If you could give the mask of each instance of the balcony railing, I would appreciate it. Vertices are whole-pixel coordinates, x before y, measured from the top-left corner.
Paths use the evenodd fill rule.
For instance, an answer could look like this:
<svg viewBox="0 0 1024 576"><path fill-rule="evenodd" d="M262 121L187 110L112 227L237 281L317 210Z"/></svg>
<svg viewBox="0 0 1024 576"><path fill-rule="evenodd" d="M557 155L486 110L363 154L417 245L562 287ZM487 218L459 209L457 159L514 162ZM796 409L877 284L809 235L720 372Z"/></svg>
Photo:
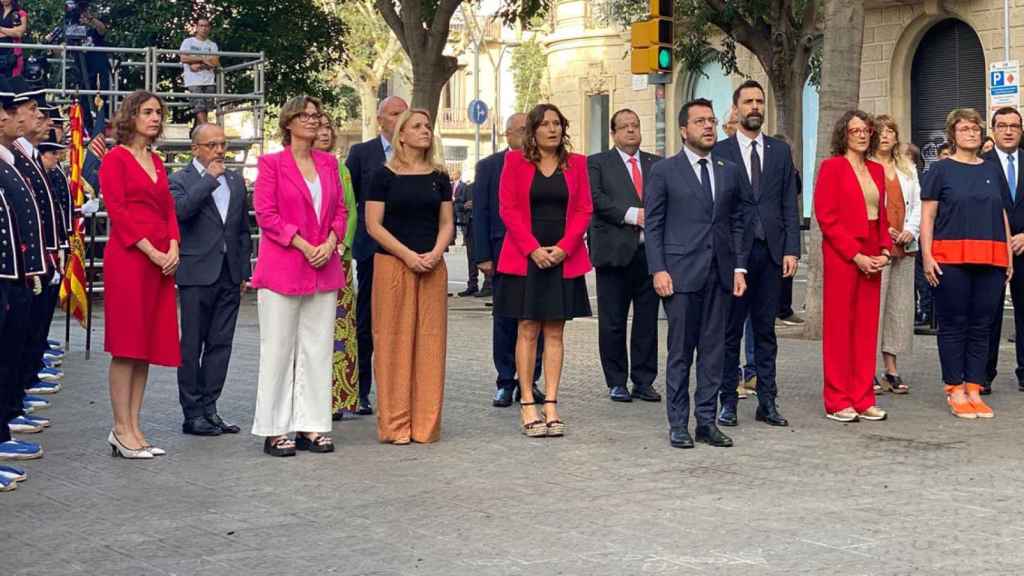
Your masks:
<svg viewBox="0 0 1024 576"><path fill-rule="evenodd" d="M472 130L475 126L468 117L468 111L465 109L446 108L439 111L440 127L443 130ZM489 111L487 120L481 126L481 130L489 131L493 111Z"/></svg>

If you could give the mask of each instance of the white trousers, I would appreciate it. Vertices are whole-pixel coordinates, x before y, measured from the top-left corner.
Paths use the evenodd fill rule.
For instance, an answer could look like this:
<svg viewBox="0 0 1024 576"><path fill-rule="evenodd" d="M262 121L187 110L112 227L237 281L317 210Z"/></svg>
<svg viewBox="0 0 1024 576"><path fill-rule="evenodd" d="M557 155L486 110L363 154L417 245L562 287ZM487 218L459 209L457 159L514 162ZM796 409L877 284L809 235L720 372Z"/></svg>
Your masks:
<svg viewBox="0 0 1024 576"><path fill-rule="evenodd" d="M257 398L252 433L258 436L277 436L296 431L326 433L332 430L331 394L332 357L336 298L336 291L324 292L306 296L287 296L261 288L258 292L258 307L260 354Z"/></svg>

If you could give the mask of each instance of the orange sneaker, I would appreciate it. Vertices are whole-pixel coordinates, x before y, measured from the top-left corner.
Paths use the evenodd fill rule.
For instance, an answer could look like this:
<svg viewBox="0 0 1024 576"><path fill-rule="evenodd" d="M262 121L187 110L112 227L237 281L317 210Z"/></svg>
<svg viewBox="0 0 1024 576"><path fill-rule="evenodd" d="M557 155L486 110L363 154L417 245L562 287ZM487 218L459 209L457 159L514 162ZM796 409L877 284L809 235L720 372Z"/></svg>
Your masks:
<svg viewBox="0 0 1024 576"><path fill-rule="evenodd" d="M977 415L974 407L966 395L964 385L946 385L945 390L947 394L947 402L953 415L960 418L969 419L976 419Z"/></svg>
<svg viewBox="0 0 1024 576"><path fill-rule="evenodd" d="M966 395L975 413L978 418L994 418L994 413L990 407L981 399L980 394L982 387L980 384L968 383L965 386L967 392Z"/></svg>

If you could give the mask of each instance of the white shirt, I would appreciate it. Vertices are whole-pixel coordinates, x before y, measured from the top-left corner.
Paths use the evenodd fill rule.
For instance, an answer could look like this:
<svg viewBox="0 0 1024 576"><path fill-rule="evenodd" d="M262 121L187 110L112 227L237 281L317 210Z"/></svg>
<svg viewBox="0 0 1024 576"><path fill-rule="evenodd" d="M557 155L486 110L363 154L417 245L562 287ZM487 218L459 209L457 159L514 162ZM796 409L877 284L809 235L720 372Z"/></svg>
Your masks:
<svg viewBox="0 0 1024 576"><path fill-rule="evenodd" d="M617 152L624 163L626 167L627 174L632 183L632 169L631 158L636 160L637 169L641 174L643 178L643 170L639 150L633 155L628 154L622 150L616 147ZM639 212L640 208L634 207L627 208L624 218L624 223L637 226Z"/></svg>
<svg viewBox="0 0 1024 576"><path fill-rule="evenodd" d="M749 179L751 176L751 156L752 148L751 144L756 141L760 160L760 168L763 175L765 150L764 145L764 136L759 132L755 139L751 139L741 131L737 131L736 136L746 171Z"/></svg>
<svg viewBox="0 0 1024 576"><path fill-rule="evenodd" d="M700 160L707 160L707 165L711 181L712 198L715 199L716 190L714 174L714 162L709 152L706 156L700 156L689 147L684 144L683 148L691 165L695 172L698 182L704 183L701 180L701 169ZM736 267L733 272L738 272L747 273L747 269Z"/></svg>
<svg viewBox="0 0 1024 576"><path fill-rule="evenodd" d="M1017 185L1021 176L1020 155L1018 150L1014 150L1013 154L1009 154L996 147L995 150L1002 166L1003 171L1009 185L1012 199L1016 197ZM1014 170L1017 181L1012 183L1009 178L1008 163L1008 157L1012 155L1014 159Z"/></svg>
<svg viewBox="0 0 1024 576"><path fill-rule="evenodd" d="M307 180L305 181L309 190L317 219L320 220L321 212L322 190L321 182L319 174L314 181Z"/></svg>
<svg viewBox="0 0 1024 576"><path fill-rule="evenodd" d="M27 138L23 137L19 137L14 143L14 145L27 155L31 159L35 160L37 156L37 152L35 147Z"/></svg>
<svg viewBox="0 0 1024 576"><path fill-rule="evenodd" d="M711 179L711 183L712 199L714 200L716 191L714 173L714 165L710 153L704 156L700 156L689 147L684 144L684 150L689 162L694 170L698 181L702 183L701 178L701 166L699 163L700 160L707 160L707 165Z"/></svg>
<svg viewBox="0 0 1024 576"><path fill-rule="evenodd" d="M212 193L214 201L223 222L226 222L226 218L230 200L230 189L225 175L223 174L217 178L220 185ZM206 169L197 159L193 159L193 165L202 178L206 173Z"/></svg>
<svg viewBox="0 0 1024 576"><path fill-rule="evenodd" d="M190 65L183 63L183 79L185 87L196 86L207 86L216 84L215 70L204 69L197 72L191 70ZM189 37L184 40L181 45L179 50L182 52L199 53L209 53L218 51L218 47L216 43L209 39L205 40L201 40L196 37Z"/></svg>

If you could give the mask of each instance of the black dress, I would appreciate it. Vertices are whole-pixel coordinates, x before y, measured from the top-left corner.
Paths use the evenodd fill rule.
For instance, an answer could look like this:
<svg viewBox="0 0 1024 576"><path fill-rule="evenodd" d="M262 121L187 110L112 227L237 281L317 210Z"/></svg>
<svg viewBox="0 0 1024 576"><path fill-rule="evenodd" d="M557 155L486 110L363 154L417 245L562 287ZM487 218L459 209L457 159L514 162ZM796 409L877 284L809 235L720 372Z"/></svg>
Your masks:
<svg viewBox="0 0 1024 576"><path fill-rule="evenodd" d="M502 275L500 288L496 288L494 299L495 315L526 320L565 320L592 315L584 276L570 279L563 278L563 264L541 270L527 254L527 276ZM530 192L531 231L541 246L554 246L564 235L569 192L564 175L560 169L547 178L540 170L536 170Z"/></svg>

